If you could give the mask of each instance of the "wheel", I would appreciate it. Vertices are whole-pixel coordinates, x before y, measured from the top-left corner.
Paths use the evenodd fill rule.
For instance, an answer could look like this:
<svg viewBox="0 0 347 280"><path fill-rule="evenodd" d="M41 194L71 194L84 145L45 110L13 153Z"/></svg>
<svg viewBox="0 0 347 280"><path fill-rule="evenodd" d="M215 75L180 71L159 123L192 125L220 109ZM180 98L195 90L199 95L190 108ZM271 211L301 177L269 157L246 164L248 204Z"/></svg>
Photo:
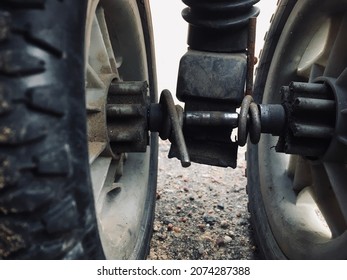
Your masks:
<svg viewBox="0 0 347 280"><path fill-rule="evenodd" d="M248 144L247 167L249 206L254 235L261 257L272 259L345 259L347 255L346 211L347 199L345 189L347 180L346 173L346 158L341 156L336 152L330 157L310 158L299 156L276 153L275 148L278 137L263 134L258 145ZM345 50L347 46L345 35L347 28L347 1L326 1L298 0L281 0L266 38L259 65L254 88L254 97L257 103L281 103L280 86L288 86L291 81L314 82L318 77L339 83L341 91L345 92L347 57Z"/></svg>
<svg viewBox="0 0 347 280"><path fill-rule="evenodd" d="M117 143L111 140L127 133L127 129L117 131L117 136L111 135L115 120L107 112L110 90L113 84L124 82L131 86L141 84L150 86L142 88L148 102L157 102L153 43L149 1L123 0L45 1L37 0L18 1L4 0L0 6L0 258L25 259L143 259L148 254L154 216L156 186L158 142L157 135L153 133L148 136L148 145L144 152L128 153L119 151Z"/></svg>

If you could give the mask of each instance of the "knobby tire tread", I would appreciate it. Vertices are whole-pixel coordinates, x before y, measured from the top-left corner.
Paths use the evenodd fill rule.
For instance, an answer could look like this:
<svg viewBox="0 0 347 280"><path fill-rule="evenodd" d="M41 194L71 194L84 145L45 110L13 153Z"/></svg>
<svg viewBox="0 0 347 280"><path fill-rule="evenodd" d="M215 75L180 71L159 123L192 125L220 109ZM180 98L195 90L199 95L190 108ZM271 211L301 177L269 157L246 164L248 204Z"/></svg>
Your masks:
<svg viewBox="0 0 347 280"><path fill-rule="evenodd" d="M2 0L0 4L0 259L98 259L103 257L97 230L93 199L89 180L86 135L86 114L84 106L80 106L84 100L84 16L86 1L40 0Z"/></svg>

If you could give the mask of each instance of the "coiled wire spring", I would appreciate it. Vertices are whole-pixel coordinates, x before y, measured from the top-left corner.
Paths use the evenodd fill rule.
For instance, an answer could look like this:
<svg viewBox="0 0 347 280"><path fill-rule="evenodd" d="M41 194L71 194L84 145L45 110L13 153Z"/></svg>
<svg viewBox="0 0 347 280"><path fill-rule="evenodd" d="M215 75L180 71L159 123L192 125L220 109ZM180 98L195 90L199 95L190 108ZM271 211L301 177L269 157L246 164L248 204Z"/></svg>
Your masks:
<svg viewBox="0 0 347 280"><path fill-rule="evenodd" d="M251 143L256 144L259 142L261 134L261 124L260 111L257 104L254 101L252 95L246 95L243 100L241 105L239 117L238 128L238 145L243 147L246 143L248 134L249 134Z"/></svg>

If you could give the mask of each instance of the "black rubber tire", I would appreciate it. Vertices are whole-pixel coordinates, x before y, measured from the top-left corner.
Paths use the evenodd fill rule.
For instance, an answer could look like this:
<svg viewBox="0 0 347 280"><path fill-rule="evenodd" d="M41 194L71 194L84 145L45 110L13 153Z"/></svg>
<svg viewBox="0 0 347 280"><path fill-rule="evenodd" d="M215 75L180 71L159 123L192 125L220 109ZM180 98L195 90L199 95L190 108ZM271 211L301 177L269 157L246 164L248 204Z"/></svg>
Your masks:
<svg viewBox="0 0 347 280"><path fill-rule="evenodd" d="M104 259L104 255L99 236L95 213L93 196L89 171L84 82L85 71L84 52L85 17L87 1L41 0L2 0L0 4L0 259ZM152 135L150 186L144 216L146 226L142 234L142 245L137 248L136 258L144 258L148 252L154 215L157 157L157 136ZM152 101L156 101L155 77L151 45L150 30L144 28L148 56ZM138 1L144 26L150 26L145 10L144 1Z"/></svg>
<svg viewBox="0 0 347 280"><path fill-rule="evenodd" d="M264 207L264 203L260 189L259 168L260 163L258 157L258 146L248 142L247 147L247 190L249 198L249 209L251 216L251 223L253 231L253 236L257 245L257 252L260 258L271 259L287 259L278 245L269 224L267 214ZM255 102L262 103L263 96L265 85L267 80L272 58L274 53L283 28L297 0L283 0L278 2L278 6L275 14L272 18L270 28L266 35L265 40L256 74L256 78L255 82L253 95Z"/></svg>

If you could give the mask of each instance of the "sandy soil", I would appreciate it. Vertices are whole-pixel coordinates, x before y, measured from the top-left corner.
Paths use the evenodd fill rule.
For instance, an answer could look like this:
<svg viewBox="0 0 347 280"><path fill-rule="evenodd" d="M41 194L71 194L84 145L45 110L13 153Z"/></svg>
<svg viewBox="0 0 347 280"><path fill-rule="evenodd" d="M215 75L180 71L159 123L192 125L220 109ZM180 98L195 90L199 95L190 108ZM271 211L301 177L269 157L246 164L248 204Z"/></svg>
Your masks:
<svg viewBox="0 0 347 280"><path fill-rule="evenodd" d="M183 169L178 160L167 158L170 143L161 141L160 147L157 202L154 229L149 259L159 259L163 260L182 259L198 260L203 259L225 260L230 259L255 259L255 247L251 239L251 232L249 222L249 214L247 210L247 202L245 170L246 166L245 159L245 148L240 148L238 158L238 165L235 170L194 164L187 169Z"/></svg>

